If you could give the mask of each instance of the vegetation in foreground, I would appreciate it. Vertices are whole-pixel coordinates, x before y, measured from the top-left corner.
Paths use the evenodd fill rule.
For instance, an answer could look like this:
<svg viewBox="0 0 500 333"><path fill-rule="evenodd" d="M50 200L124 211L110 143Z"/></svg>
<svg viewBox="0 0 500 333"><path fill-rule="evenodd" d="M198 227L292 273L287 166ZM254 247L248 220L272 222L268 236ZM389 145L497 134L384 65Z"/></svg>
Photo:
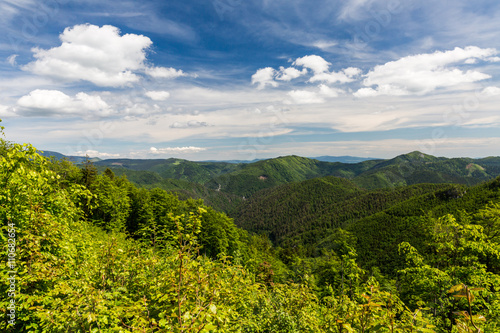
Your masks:
<svg viewBox="0 0 500 333"><path fill-rule="evenodd" d="M235 226L232 219L196 200L181 200L174 194L158 189L138 189L124 177L116 177L110 169L100 174L90 163L80 169L64 161L50 161L41 157L33 146L14 144L2 139L0 146L0 213L2 220L2 265L0 290L5 297L14 284L15 296L0 299L1 331L16 332L500 332L500 203L498 197L500 178L467 191L476 194L460 201L448 198L445 204L439 200L439 191L416 195L360 219L349 227L341 225L330 228L315 254L297 250L307 241L287 247L274 247L267 237L251 234ZM431 194L438 197L433 205L424 206L430 214L415 215L415 204L430 199ZM10 239L15 239L15 267L7 267ZM11 299L15 299L15 319L9 309ZM391 243L389 247L378 247L376 239ZM408 229L415 233L399 243ZM371 240L370 249L363 245L364 240ZM481 188L488 191L489 196L481 196Z"/></svg>

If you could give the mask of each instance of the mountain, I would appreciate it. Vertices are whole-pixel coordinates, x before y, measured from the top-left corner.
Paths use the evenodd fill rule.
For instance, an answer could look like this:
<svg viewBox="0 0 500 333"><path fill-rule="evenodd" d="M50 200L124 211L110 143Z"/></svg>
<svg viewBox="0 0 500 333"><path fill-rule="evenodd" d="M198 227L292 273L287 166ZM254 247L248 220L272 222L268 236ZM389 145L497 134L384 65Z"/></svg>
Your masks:
<svg viewBox="0 0 500 333"><path fill-rule="evenodd" d="M46 151L40 151L40 155L41 155L45 157L52 157L58 160L65 159L66 159L77 164L82 163L87 160L87 157L79 156L69 156L56 152L52 151L48 151L44 150ZM88 159L92 162L97 162L101 160L100 158L96 157L89 157Z"/></svg>
<svg viewBox="0 0 500 333"><path fill-rule="evenodd" d="M492 159L477 160L469 158L452 158L436 157L416 151L411 153L398 156L392 159L382 161L372 168L358 175L354 180L355 183L362 187L370 189L390 187L423 183L454 183L472 185L491 179L499 175L500 171L500 159L490 158Z"/></svg>
<svg viewBox="0 0 500 333"><path fill-rule="evenodd" d="M352 159L359 159L351 156L337 157L319 157L314 159L297 156L286 156L246 163L230 163L233 161L191 161L173 158L165 159L121 159L93 160L99 171L103 172L107 167L119 176L124 175L137 186L147 188L159 187L165 190L176 192L182 198L204 199L206 203L227 213L236 214L238 205L261 191L288 184L298 183L317 178L332 176L349 180L351 185L355 186L360 190L372 190L394 188L425 183L474 185L494 178L500 174L500 157L487 157L482 159L437 157L416 151L398 156L391 159L373 159L354 163L323 161L319 159ZM45 152L44 155L62 158L66 156L53 152ZM80 157L68 157L80 164L86 158Z"/></svg>
<svg viewBox="0 0 500 333"><path fill-rule="evenodd" d="M264 159L255 159L251 160L211 160L201 161L204 162L222 162L234 164L248 163L252 163L263 160Z"/></svg>
<svg viewBox="0 0 500 333"><path fill-rule="evenodd" d="M327 230L344 227L358 220L389 208L396 204L413 197L440 190L450 190L455 185L441 184L424 184L400 187L395 189L366 190L359 187L352 181L336 177L328 176L279 186L258 192L239 206L234 216L236 225L258 234L265 233L277 246L292 242L298 244L313 244L323 238Z"/></svg>
<svg viewBox="0 0 500 333"><path fill-rule="evenodd" d="M341 177L349 179L364 171L368 170L379 162L377 161L367 161L355 164L348 164L337 162L324 162L313 159L292 155L270 159L244 165L239 169L235 171L215 178L206 184L210 188L219 188L223 191L246 197L248 197L260 190L288 183L303 181L308 179L330 175Z"/></svg>
<svg viewBox="0 0 500 333"><path fill-rule="evenodd" d="M109 159L100 161L94 164L97 166L108 167L115 169L121 169L139 171L156 172L162 179L177 179L201 184L209 181L219 175L231 172L240 168L242 164L235 164L224 162L197 162L173 158L167 159Z"/></svg>
<svg viewBox="0 0 500 333"><path fill-rule="evenodd" d="M239 206L234 216L236 225L257 234L264 234L276 245L302 256L315 256L320 254L323 249L336 249L339 245L339 238L343 231L350 235L352 245L357 249L358 259L365 267L380 267L386 273L393 272L401 262L397 246L402 242L410 242L418 248L423 240L430 219L450 214L460 217L464 211L473 214L486 204L500 201L500 177L474 186L455 184L422 184L398 187L391 189L365 190L359 187L351 181L330 176L283 185L258 192Z"/></svg>
<svg viewBox="0 0 500 333"><path fill-rule="evenodd" d="M261 190L321 177L332 176L347 179L360 188L370 190L389 188L426 183L452 183L474 185L493 178L500 174L500 157L488 157L483 159L434 157L416 151L384 160L368 160L356 163L329 162L297 156L287 156L247 163L211 162L196 162L180 159L112 159L97 161L95 164L101 172L110 167L117 175L126 175L128 179L138 186L148 188L158 187L167 190L176 192L183 198L191 197L205 200L213 206L226 212L234 212L241 200L248 199Z"/></svg>

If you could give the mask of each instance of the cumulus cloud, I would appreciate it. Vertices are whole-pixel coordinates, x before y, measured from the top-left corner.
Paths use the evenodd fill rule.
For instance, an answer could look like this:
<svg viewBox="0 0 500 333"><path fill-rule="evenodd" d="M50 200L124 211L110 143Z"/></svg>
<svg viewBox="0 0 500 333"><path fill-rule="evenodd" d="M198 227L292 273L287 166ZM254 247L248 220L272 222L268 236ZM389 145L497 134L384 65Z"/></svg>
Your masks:
<svg viewBox="0 0 500 333"><path fill-rule="evenodd" d="M377 66L366 75L362 84L368 88L362 88L353 95L360 97L366 97L382 95L411 95L409 94L422 95L431 92L439 88L453 87L463 83L470 83L490 78L492 76L473 70L464 71L457 68L450 68L452 64L462 63L466 61L471 64L473 60L487 60L498 52L494 49L483 49L476 47L467 47L463 49L458 47L453 50L442 52L438 51L434 53L409 56L381 65Z"/></svg>
<svg viewBox="0 0 500 333"><path fill-rule="evenodd" d="M487 87L482 90L481 94L487 96L496 96L500 95L500 89L499 87L491 86L489 87Z"/></svg>
<svg viewBox="0 0 500 333"><path fill-rule="evenodd" d="M337 83L346 83L354 81L354 77L350 77L343 72L327 72L323 73L319 73L315 75L309 79L309 82L318 82Z"/></svg>
<svg viewBox="0 0 500 333"><path fill-rule="evenodd" d="M109 86L114 87L121 86L138 81L139 77L133 72L143 68L146 57L146 50L151 46L152 42L149 38L141 35L131 34L120 35L120 30L114 26L106 25L99 27L94 25L87 24L83 25L77 25L71 28L66 28L60 36L61 45L47 50L37 48L33 48L34 56L37 60L26 65L23 69L39 75L47 76L70 81L76 81L83 80L91 82L99 86Z"/></svg>
<svg viewBox="0 0 500 333"><path fill-rule="evenodd" d="M321 57L316 55L309 55L296 59L293 65L300 66L310 69L316 74L323 73L327 71L328 71L329 67L331 64Z"/></svg>
<svg viewBox="0 0 500 333"><path fill-rule="evenodd" d="M282 65L279 70L269 67L259 69L252 77L252 84L258 84L258 89L264 89L266 86L277 87L279 83L275 80L285 81L289 81L308 74L308 70L311 70L313 74L307 82L314 83L314 82L337 83L346 83L354 81L356 76L360 75L361 69L350 67L338 72L331 71L330 73L329 68L331 64L321 57L317 55L309 55L296 59L291 65L303 67L302 70L292 67L284 68Z"/></svg>
<svg viewBox="0 0 500 333"><path fill-rule="evenodd" d="M361 70L358 68L352 67L350 67L343 70L343 71L345 75L351 78L356 76L360 74L361 74Z"/></svg>
<svg viewBox="0 0 500 333"><path fill-rule="evenodd" d="M12 109L7 106L3 105L0 104L0 117L12 117L16 116L16 114Z"/></svg>
<svg viewBox="0 0 500 333"><path fill-rule="evenodd" d="M43 117L56 115L61 116L105 116L111 114L111 109L107 103L98 96L94 96L81 92L71 97L60 91L56 90L45 90L37 89L22 97L18 100L15 110L18 114L25 116L30 116Z"/></svg>
<svg viewBox="0 0 500 333"><path fill-rule="evenodd" d="M281 66L279 71L276 76L277 81L278 80L285 81L290 81L303 75L307 74L307 69L304 69L301 71L293 67L285 68Z"/></svg>
<svg viewBox="0 0 500 333"><path fill-rule="evenodd" d="M258 84L258 89L263 89L268 85L272 87L277 87L278 83L274 81L274 77L276 72L276 70L270 67L266 67L266 68L259 69L256 73L252 75L251 80L252 78L251 83L254 84Z"/></svg>
<svg viewBox="0 0 500 333"><path fill-rule="evenodd" d="M158 101L163 101L169 98L170 97L170 93L166 91L149 91L145 93L145 95L153 100Z"/></svg>
<svg viewBox="0 0 500 333"><path fill-rule="evenodd" d="M292 99L294 103L301 104L312 104L323 103L324 99L315 92L311 91L301 90L293 90L288 93L288 94Z"/></svg>
<svg viewBox="0 0 500 333"><path fill-rule="evenodd" d="M151 147L148 151L152 154L158 154L177 153L194 153L204 151L208 149L204 148L191 146L186 146L188 147L171 147L161 148Z"/></svg>
<svg viewBox="0 0 500 333"><path fill-rule="evenodd" d="M137 73L143 73L156 78L174 78L187 75L182 71L173 68L157 67L149 67L145 65L147 50L152 46L152 41L146 36L134 34L121 34L119 28L109 25L105 25L101 27L89 24L84 24L66 28L60 36L61 45L50 49L32 48L36 60L22 67L22 69L39 75L72 82L77 81L88 81L98 86L109 87L116 87L125 86L138 81L140 77Z"/></svg>
<svg viewBox="0 0 500 333"><path fill-rule="evenodd" d="M294 65L303 67L312 70L314 74L308 81L313 82L342 83L346 83L354 81L354 77L358 75L362 71L357 68L350 67L338 72L329 72L329 67L331 64L321 57L316 55L309 55L297 59L293 64Z"/></svg>
<svg viewBox="0 0 500 333"><path fill-rule="evenodd" d="M323 95L327 97L331 97L332 98L336 97L345 92L341 89L336 88L332 88L324 84L320 84L319 87L320 91L319 91L321 95Z"/></svg>
<svg viewBox="0 0 500 333"><path fill-rule="evenodd" d="M154 78L158 78L173 79L179 77L186 76L188 75L181 70L177 70L173 68L159 67L147 67L145 71L147 75L148 75Z"/></svg>

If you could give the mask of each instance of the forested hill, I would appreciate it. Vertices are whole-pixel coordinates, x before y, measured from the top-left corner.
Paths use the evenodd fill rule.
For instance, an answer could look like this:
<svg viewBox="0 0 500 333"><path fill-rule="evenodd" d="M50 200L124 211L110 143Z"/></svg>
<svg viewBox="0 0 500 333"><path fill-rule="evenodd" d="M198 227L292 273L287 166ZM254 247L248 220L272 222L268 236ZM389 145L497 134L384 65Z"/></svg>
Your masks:
<svg viewBox="0 0 500 333"><path fill-rule="evenodd" d="M441 184L425 184L399 187L395 189L367 190L359 187L351 181L336 177L329 176L296 183L287 184L258 192L240 206L234 215L236 224L245 229L258 233L264 233L277 245L281 245L287 241L293 240L300 244L314 244L324 237L326 230L345 227L353 222L399 204L413 197L442 190L454 189L457 185Z"/></svg>
<svg viewBox="0 0 500 333"><path fill-rule="evenodd" d="M240 166L226 174L239 177L257 176L259 181L274 181L275 187L258 190L248 199L240 199L237 224L254 232L237 227L232 218L198 200L182 200L174 193L156 188L139 188L109 168L100 171L90 162L77 166L65 160L48 160L29 144L22 145L5 141L0 127L0 212L2 237L0 293L0 332L257 332L408 332L441 333L500 332L500 177L472 186L461 184L421 184L374 190L359 186L356 175L342 178L322 174L346 171L341 163L328 163L297 157L286 157ZM423 168L444 166L442 175L454 174L463 181L483 177L496 166L496 158L487 158L486 162L438 159L417 152L387 161L368 161L357 164L348 172L386 171L382 175L415 175ZM132 170L137 178L158 175L160 182L171 181L174 186L185 189L194 184L203 196L205 185L184 180L163 178L155 171L126 169L122 166L113 170ZM237 197L218 188L209 194L230 201ZM274 246L265 234L270 236L279 247ZM228 166L221 164L215 174ZM174 160L171 165L183 165Z"/></svg>
<svg viewBox="0 0 500 333"><path fill-rule="evenodd" d="M296 183L288 184L261 191L241 205L234 215L236 225L258 234L266 234L277 246L292 249L305 256L313 256L323 249L332 249L336 247L337 236L339 228L351 232L360 256L360 260L368 266L376 266L388 269L395 267L390 254L397 256L397 245L404 241L413 241L424 238L422 224L430 216L441 216L447 214L460 215L462 211L473 213L486 204L500 201L500 177L484 183L470 187L457 184L422 184L398 187L393 189L365 190L359 187L351 181L334 177L323 177Z"/></svg>
<svg viewBox="0 0 500 333"><path fill-rule="evenodd" d="M196 162L178 159L137 160L129 159L117 159L97 161L96 165L102 172L106 168L110 168L118 175L125 174L136 185L146 187L159 187L164 189L177 191L188 197L208 199L216 205L219 201L224 206L232 206L230 196L248 198L260 190L280 185L319 177L332 176L346 178L364 189L377 189L424 183L450 183L472 185L494 178L500 174L500 157L492 157L480 159L435 157L418 152L414 152L386 160L371 160L354 163L329 162L296 156L287 156L247 163L207 162ZM199 184L206 188L206 195L201 194ZM224 198L216 199L217 193L223 194Z"/></svg>

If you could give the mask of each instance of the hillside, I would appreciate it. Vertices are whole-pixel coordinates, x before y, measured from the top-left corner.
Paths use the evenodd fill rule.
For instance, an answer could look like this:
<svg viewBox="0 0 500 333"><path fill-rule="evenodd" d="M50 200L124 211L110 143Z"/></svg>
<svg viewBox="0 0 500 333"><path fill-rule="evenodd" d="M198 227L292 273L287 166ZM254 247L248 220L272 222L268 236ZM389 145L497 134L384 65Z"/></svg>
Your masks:
<svg viewBox="0 0 500 333"><path fill-rule="evenodd" d="M292 244L315 244L320 241L329 230L344 227L358 220L382 211L413 197L440 190L451 189L453 185L439 184L424 184L392 189L370 190L362 189L351 181L335 177L329 176L280 186L258 192L251 198L239 206L237 212L234 216L236 224L244 229L257 233L264 233L277 245L283 246Z"/></svg>
<svg viewBox="0 0 500 333"><path fill-rule="evenodd" d="M222 191L242 196L249 197L260 190L273 187L284 184L303 181L309 179L331 175L350 179L363 172L369 169L380 162L376 160L352 164L336 162L324 162L312 159L296 156L285 156L245 165L241 169L215 178L206 184L208 187L215 188L220 186Z"/></svg>
<svg viewBox="0 0 500 333"><path fill-rule="evenodd" d="M164 179L168 178L171 179L184 180L196 183L204 183L222 174L234 171L240 168L240 164L236 164L223 162L195 162L179 159L171 158L169 159L109 159L96 162L96 166L101 166L110 167L114 169L119 169L154 172Z"/></svg>
<svg viewBox="0 0 500 333"><path fill-rule="evenodd" d="M1 226L6 248L0 254L1 259L10 268L2 270L0 288L6 297L0 299L1 332L124 331L159 332L363 332L454 332L475 325L485 332L497 332L500 327L500 238L498 234L500 210L500 177L475 186L456 184L423 184L374 190L362 189L351 180L332 176L318 177L326 168L307 159L288 157L254 166L253 170L264 171L282 185L261 190L248 199L240 201L239 223L251 232L238 228L230 217L196 200L181 200L176 194L156 188L139 188L107 167L100 173L94 164L86 163L78 167L66 161L46 160L30 145L13 144L0 138L0 214L5 223ZM207 191L203 185L180 179L163 178L155 171L125 169L121 166L114 171L122 171L151 186L163 182L179 191ZM487 169L474 162L465 166L471 177ZM380 170L406 162L388 161ZM274 247L267 237L252 232L269 235L281 247ZM433 160L426 163L450 163L446 160ZM226 195L218 190L206 194ZM288 164L291 172L279 168Z"/></svg>
<svg viewBox="0 0 500 333"><path fill-rule="evenodd" d="M493 178L499 175L500 168L499 160L491 159L486 161L482 160L476 160L469 158L455 158L451 159L440 157L440 158L418 152L414 152L407 154L398 156L392 159L384 161L356 177L353 181L362 187L370 189L390 187L423 183L455 183L473 185Z"/></svg>
<svg viewBox="0 0 500 333"><path fill-rule="evenodd" d="M489 157L481 159L436 157L418 152L413 152L385 160L376 159L353 163L331 162L296 156L288 156L243 163L215 162L211 161L197 162L173 158L167 159L113 159L94 161L100 172L108 168L119 175L126 175L135 185L147 188L159 187L166 190L176 191L184 195L207 200L214 204L220 200L227 201L226 198L248 198L260 190L319 177L332 176L345 178L362 188L371 190L426 183L449 183L475 185L500 175L500 157ZM217 207L230 210L234 208L234 203L227 202ZM331 160L330 157L323 157L319 159ZM220 194L224 198L217 198Z"/></svg>

